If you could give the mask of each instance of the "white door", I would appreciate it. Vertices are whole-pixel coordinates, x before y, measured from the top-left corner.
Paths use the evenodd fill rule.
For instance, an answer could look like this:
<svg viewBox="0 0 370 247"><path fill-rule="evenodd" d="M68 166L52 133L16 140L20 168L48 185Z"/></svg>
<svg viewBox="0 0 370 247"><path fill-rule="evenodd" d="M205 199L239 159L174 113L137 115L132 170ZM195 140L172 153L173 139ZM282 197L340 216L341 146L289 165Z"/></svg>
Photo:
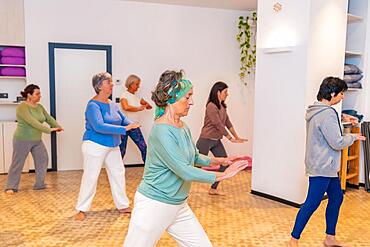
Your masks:
<svg viewBox="0 0 370 247"><path fill-rule="evenodd" d="M65 131L57 134L57 166L58 170L75 170L82 169L83 160L81 150L82 139L85 127L85 119L84 114L87 103L95 94L92 84L92 76L99 72L106 71L106 51L99 50L65 49L57 48L55 51L55 78L56 112L56 117L59 124L64 128Z"/></svg>

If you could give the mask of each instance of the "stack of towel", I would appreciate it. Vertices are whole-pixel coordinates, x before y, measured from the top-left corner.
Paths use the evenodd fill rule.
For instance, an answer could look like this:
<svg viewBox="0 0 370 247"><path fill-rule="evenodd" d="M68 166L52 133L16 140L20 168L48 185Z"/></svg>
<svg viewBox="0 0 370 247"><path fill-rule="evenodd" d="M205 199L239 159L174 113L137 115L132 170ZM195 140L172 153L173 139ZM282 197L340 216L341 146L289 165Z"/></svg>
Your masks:
<svg viewBox="0 0 370 247"><path fill-rule="evenodd" d="M348 84L346 85L350 88L362 88L361 80L363 76L362 73L362 71L355 65L349 64L345 64L344 69L344 78L343 80Z"/></svg>
<svg viewBox="0 0 370 247"><path fill-rule="evenodd" d="M1 64L12 65L25 65L25 48L19 47L7 47L0 51L0 75L5 76L26 76L26 71L24 67L10 67L12 66L1 67Z"/></svg>

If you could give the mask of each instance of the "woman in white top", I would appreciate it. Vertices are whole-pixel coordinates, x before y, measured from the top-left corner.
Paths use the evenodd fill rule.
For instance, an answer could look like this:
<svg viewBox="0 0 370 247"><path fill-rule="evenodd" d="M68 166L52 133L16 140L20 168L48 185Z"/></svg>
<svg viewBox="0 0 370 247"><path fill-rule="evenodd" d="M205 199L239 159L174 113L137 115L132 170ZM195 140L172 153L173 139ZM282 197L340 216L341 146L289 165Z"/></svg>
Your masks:
<svg viewBox="0 0 370 247"><path fill-rule="evenodd" d="M126 80L125 85L127 89L122 95L120 99L120 104L122 109L127 117L131 120L135 122L140 122L139 116L138 112L143 111L146 109L152 109L152 106L141 97L135 94L138 90L140 86L141 80L138 76L134 75L130 75ZM122 136L122 142L120 145L121 154L122 158L125 156L127 144L128 136L130 137L140 150L143 162L145 163L146 157L147 146L141 131L140 128L136 128L126 132L128 133Z"/></svg>

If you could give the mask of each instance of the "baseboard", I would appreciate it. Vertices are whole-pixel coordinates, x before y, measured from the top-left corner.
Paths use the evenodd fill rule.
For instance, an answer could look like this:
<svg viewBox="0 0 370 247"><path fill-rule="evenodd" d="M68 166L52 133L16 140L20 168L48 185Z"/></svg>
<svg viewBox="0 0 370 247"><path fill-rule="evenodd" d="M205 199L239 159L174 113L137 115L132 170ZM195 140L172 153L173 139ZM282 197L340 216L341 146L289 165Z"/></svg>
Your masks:
<svg viewBox="0 0 370 247"><path fill-rule="evenodd" d="M30 168L29 173L35 173L35 169L31 169ZM48 172L54 171L52 168L48 168L47 171Z"/></svg>
<svg viewBox="0 0 370 247"><path fill-rule="evenodd" d="M132 164L128 165L125 165L125 168L136 167L144 167L144 164ZM30 168L29 173L35 173L35 169L31 169ZM51 172L55 170L51 169L53 168L49 168L48 167L47 172Z"/></svg>
<svg viewBox="0 0 370 247"><path fill-rule="evenodd" d="M304 204L300 204L293 202L277 197L267 194L253 190L251 190L251 194L259 196L275 201L291 206L298 208L299 208Z"/></svg>
<svg viewBox="0 0 370 247"><path fill-rule="evenodd" d="M354 189L359 189L360 187L360 185L350 184L351 183L346 183L346 187Z"/></svg>
<svg viewBox="0 0 370 247"><path fill-rule="evenodd" d="M137 167L144 167L144 164L130 164L126 165L127 164L123 165L126 167L124 168Z"/></svg>
<svg viewBox="0 0 370 247"><path fill-rule="evenodd" d="M365 188L365 183L359 183L359 186ZM364 190L370 193L370 189L366 190Z"/></svg>

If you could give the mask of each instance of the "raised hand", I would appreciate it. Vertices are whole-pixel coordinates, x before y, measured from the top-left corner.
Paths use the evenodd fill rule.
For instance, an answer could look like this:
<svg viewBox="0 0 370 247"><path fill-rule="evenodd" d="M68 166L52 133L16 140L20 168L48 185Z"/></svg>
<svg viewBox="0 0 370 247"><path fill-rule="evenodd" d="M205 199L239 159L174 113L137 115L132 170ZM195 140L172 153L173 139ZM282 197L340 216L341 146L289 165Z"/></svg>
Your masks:
<svg viewBox="0 0 370 247"><path fill-rule="evenodd" d="M126 126L125 127L126 131L130 131L129 130L141 127L142 126L138 123L132 123Z"/></svg>
<svg viewBox="0 0 370 247"><path fill-rule="evenodd" d="M356 134L356 140L365 141L366 139L366 137L360 134Z"/></svg>
<svg viewBox="0 0 370 247"><path fill-rule="evenodd" d="M244 169L249 165L248 161L244 160L239 160L230 165L220 176L218 176L216 180L219 181L230 178L234 176L240 171Z"/></svg>
<svg viewBox="0 0 370 247"><path fill-rule="evenodd" d="M64 129L60 127L55 127L57 128L51 128L51 132L60 132L64 130Z"/></svg>
<svg viewBox="0 0 370 247"><path fill-rule="evenodd" d="M241 139L236 139L232 138L234 139L230 139L231 142L236 143L241 143L245 142Z"/></svg>

